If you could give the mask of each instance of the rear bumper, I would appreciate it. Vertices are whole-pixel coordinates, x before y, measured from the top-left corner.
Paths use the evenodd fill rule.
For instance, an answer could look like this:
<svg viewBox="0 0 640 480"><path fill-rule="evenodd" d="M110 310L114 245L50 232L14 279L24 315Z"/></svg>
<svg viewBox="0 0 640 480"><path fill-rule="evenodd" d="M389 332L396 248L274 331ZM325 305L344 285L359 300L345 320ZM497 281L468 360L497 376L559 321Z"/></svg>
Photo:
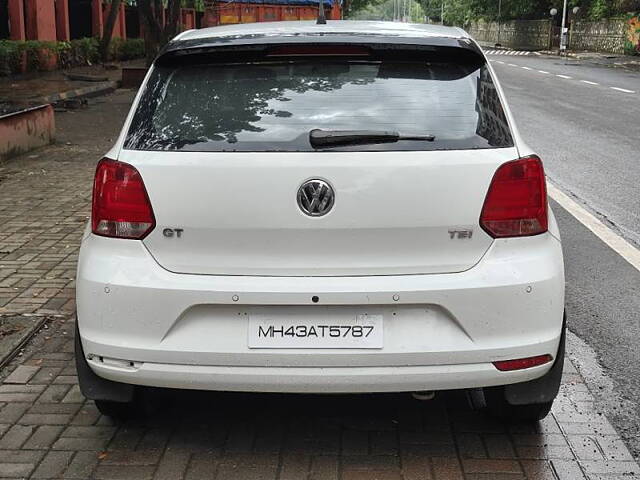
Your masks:
<svg viewBox="0 0 640 480"><path fill-rule="evenodd" d="M387 367L244 367L163 364L146 362L127 366L106 365L94 358L87 363L101 377L123 383L170 388L206 390L301 393L353 393L398 392L425 390L446 390L492 386L531 380L539 377L548 371L551 364L529 369L523 372L497 372L492 364L470 364L423 366Z"/></svg>
<svg viewBox="0 0 640 480"><path fill-rule="evenodd" d="M82 344L90 366L99 376L119 382L161 387L243 391L288 392L377 392L471 388L524 382L544 375L552 364L515 372L499 372L490 362L546 354L556 357L561 331L564 300L564 279L561 246L553 236L547 234L528 238L495 241L483 259L473 269L457 274L360 277L257 277L189 275L170 273L159 266L140 242L87 236L82 244L77 281L78 322ZM384 316L384 348L372 350L344 349L250 349L247 345L247 317L267 309L272 314L312 315L322 310L328 314L337 309ZM312 296L320 297L318 303L312 303Z"/></svg>

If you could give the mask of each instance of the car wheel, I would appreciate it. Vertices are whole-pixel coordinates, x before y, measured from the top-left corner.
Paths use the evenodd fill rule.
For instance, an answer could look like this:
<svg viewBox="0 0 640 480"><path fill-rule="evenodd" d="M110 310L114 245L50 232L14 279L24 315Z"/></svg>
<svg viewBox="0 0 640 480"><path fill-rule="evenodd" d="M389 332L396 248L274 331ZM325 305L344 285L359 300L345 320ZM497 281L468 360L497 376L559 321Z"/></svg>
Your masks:
<svg viewBox="0 0 640 480"><path fill-rule="evenodd" d="M505 398L503 388L494 388L485 390L485 401L488 412L493 416L500 419L511 422L536 422L545 418L551 409L553 401L532 404L516 405L509 404Z"/></svg>
<svg viewBox="0 0 640 480"><path fill-rule="evenodd" d="M563 319L562 331L556 359L550 370L542 377L526 382L503 386L483 388L486 408L491 415L507 421L522 422L535 422L541 420L547 416L558 393L561 382L565 353L566 331L566 312Z"/></svg>
<svg viewBox="0 0 640 480"><path fill-rule="evenodd" d="M132 417L134 413L134 402L118 402L103 400L95 400L95 403L100 413L117 421L123 421Z"/></svg>
<svg viewBox="0 0 640 480"><path fill-rule="evenodd" d="M117 419L124 419L128 417L133 409L135 397L135 391L134 386L115 382L102 378L95 374L91 369L86 359L81 341L77 322L76 321L75 338L75 358L78 381L81 392L87 399L94 401L99 411L105 415Z"/></svg>

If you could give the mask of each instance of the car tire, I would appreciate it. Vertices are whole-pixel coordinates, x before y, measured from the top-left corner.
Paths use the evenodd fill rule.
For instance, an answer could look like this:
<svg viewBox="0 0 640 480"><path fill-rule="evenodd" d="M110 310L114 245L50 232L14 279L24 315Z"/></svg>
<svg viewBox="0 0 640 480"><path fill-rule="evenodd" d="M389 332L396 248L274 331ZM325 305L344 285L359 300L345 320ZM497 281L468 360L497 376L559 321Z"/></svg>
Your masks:
<svg viewBox="0 0 640 480"><path fill-rule="evenodd" d="M103 400L94 400L97 408L101 414L107 416L116 421L125 421L133 417L135 408L134 402L119 402Z"/></svg>
<svg viewBox="0 0 640 480"><path fill-rule="evenodd" d="M521 423L537 422L543 419L547 416L551 409L553 401L532 404L518 405L513 405L508 403L505 398L503 388L496 388L485 392L485 400L488 412L491 416L508 422Z"/></svg>
<svg viewBox="0 0 640 480"><path fill-rule="evenodd" d="M549 371L541 377L528 382L503 386L484 388L483 391L486 408L491 415L506 421L521 422L536 422L545 418L551 409L554 400L558 393L561 381L565 354L566 330L566 312L563 317L562 331L557 354L553 365Z"/></svg>
<svg viewBox="0 0 640 480"><path fill-rule="evenodd" d="M114 382L100 377L93 372L86 359L80 337L79 329L76 321L75 338L75 358L78 381L81 392L87 399L94 401L98 409L103 415L108 416L115 420L125 420L131 417L134 411L136 404L136 392L133 386Z"/></svg>

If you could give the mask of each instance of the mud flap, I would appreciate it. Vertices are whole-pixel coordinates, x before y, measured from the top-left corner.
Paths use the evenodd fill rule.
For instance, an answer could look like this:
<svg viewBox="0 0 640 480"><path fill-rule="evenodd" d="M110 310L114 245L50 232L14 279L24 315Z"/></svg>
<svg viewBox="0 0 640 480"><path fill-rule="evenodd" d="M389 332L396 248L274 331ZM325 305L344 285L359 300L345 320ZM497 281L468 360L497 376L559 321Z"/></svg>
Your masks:
<svg viewBox="0 0 640 480"><path fill-rule="evenodd" d="M515 405L538 404L543 403L552 402L558 394L562 376L565 352L566 324L566 311L563 320L562 332L557 355L554 364L547 374L541 377L527 382L512 384L504 386L504 397L508 404Z"/></svg>
<svg viewBox="0 0 640 480"><path fill-rule="evenodd" d="M78 380L81 392L87 399L127 403L133 401L134 395L134 386L127 384L115 382L102 378L95 374L88 364L81 343L77 322L76 320L75 339L75 357Z"/></svg>

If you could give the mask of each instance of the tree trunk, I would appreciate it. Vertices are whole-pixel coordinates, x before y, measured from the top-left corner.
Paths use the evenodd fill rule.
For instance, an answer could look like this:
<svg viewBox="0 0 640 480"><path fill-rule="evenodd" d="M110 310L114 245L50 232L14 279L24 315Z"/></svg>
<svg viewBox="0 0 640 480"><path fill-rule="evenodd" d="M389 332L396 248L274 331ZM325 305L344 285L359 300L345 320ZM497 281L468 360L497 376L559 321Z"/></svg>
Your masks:
<svg viewBox="0 0 640 480"><path fill-rule="evenodd" d="M113 30L115 23L120 11L121 0L112 0L111 5L107 19L104 28L103 35L100 42L100 49L101 57L103 62L107 62L109 59L109 47L112 37Z"/></svg>
<svg viewBox="0 0 640 480"><path fill-rule="evenodd" d="M147 64L150 65L159 51L180 31L180 12L181 0L168 0L168 14L165 22L163 26L163 8L161 0L138 0L139 13L143 23L145 35L145 43Z"/></svg>
<svg viewBox="0 0 640 480"><path fill-rule="evenodd" d="M155 58L159 50L158 47L159 41L155 38L145 29L144 34L145 56L145 61L147 66L150 66Z"/></svg>
<svg viewBox="0 0 640 480"><path fill-rule="evenodd" d="M153 5L150 0L139 0L138 4L139 14L143 24L145 45L146 59L147 65L150 65L155 57L159 49L161 29L161 16L159 22L156 16L156 6L154 1Z"/></svg>
<svg viewBox="0 0 640 480"><path fill-rule="evenodd" d="M169 0L168 7L168 16L164 31L165 43L168 43L171 39L177 35L180 30L181 24L181 0Z"/></svg>

